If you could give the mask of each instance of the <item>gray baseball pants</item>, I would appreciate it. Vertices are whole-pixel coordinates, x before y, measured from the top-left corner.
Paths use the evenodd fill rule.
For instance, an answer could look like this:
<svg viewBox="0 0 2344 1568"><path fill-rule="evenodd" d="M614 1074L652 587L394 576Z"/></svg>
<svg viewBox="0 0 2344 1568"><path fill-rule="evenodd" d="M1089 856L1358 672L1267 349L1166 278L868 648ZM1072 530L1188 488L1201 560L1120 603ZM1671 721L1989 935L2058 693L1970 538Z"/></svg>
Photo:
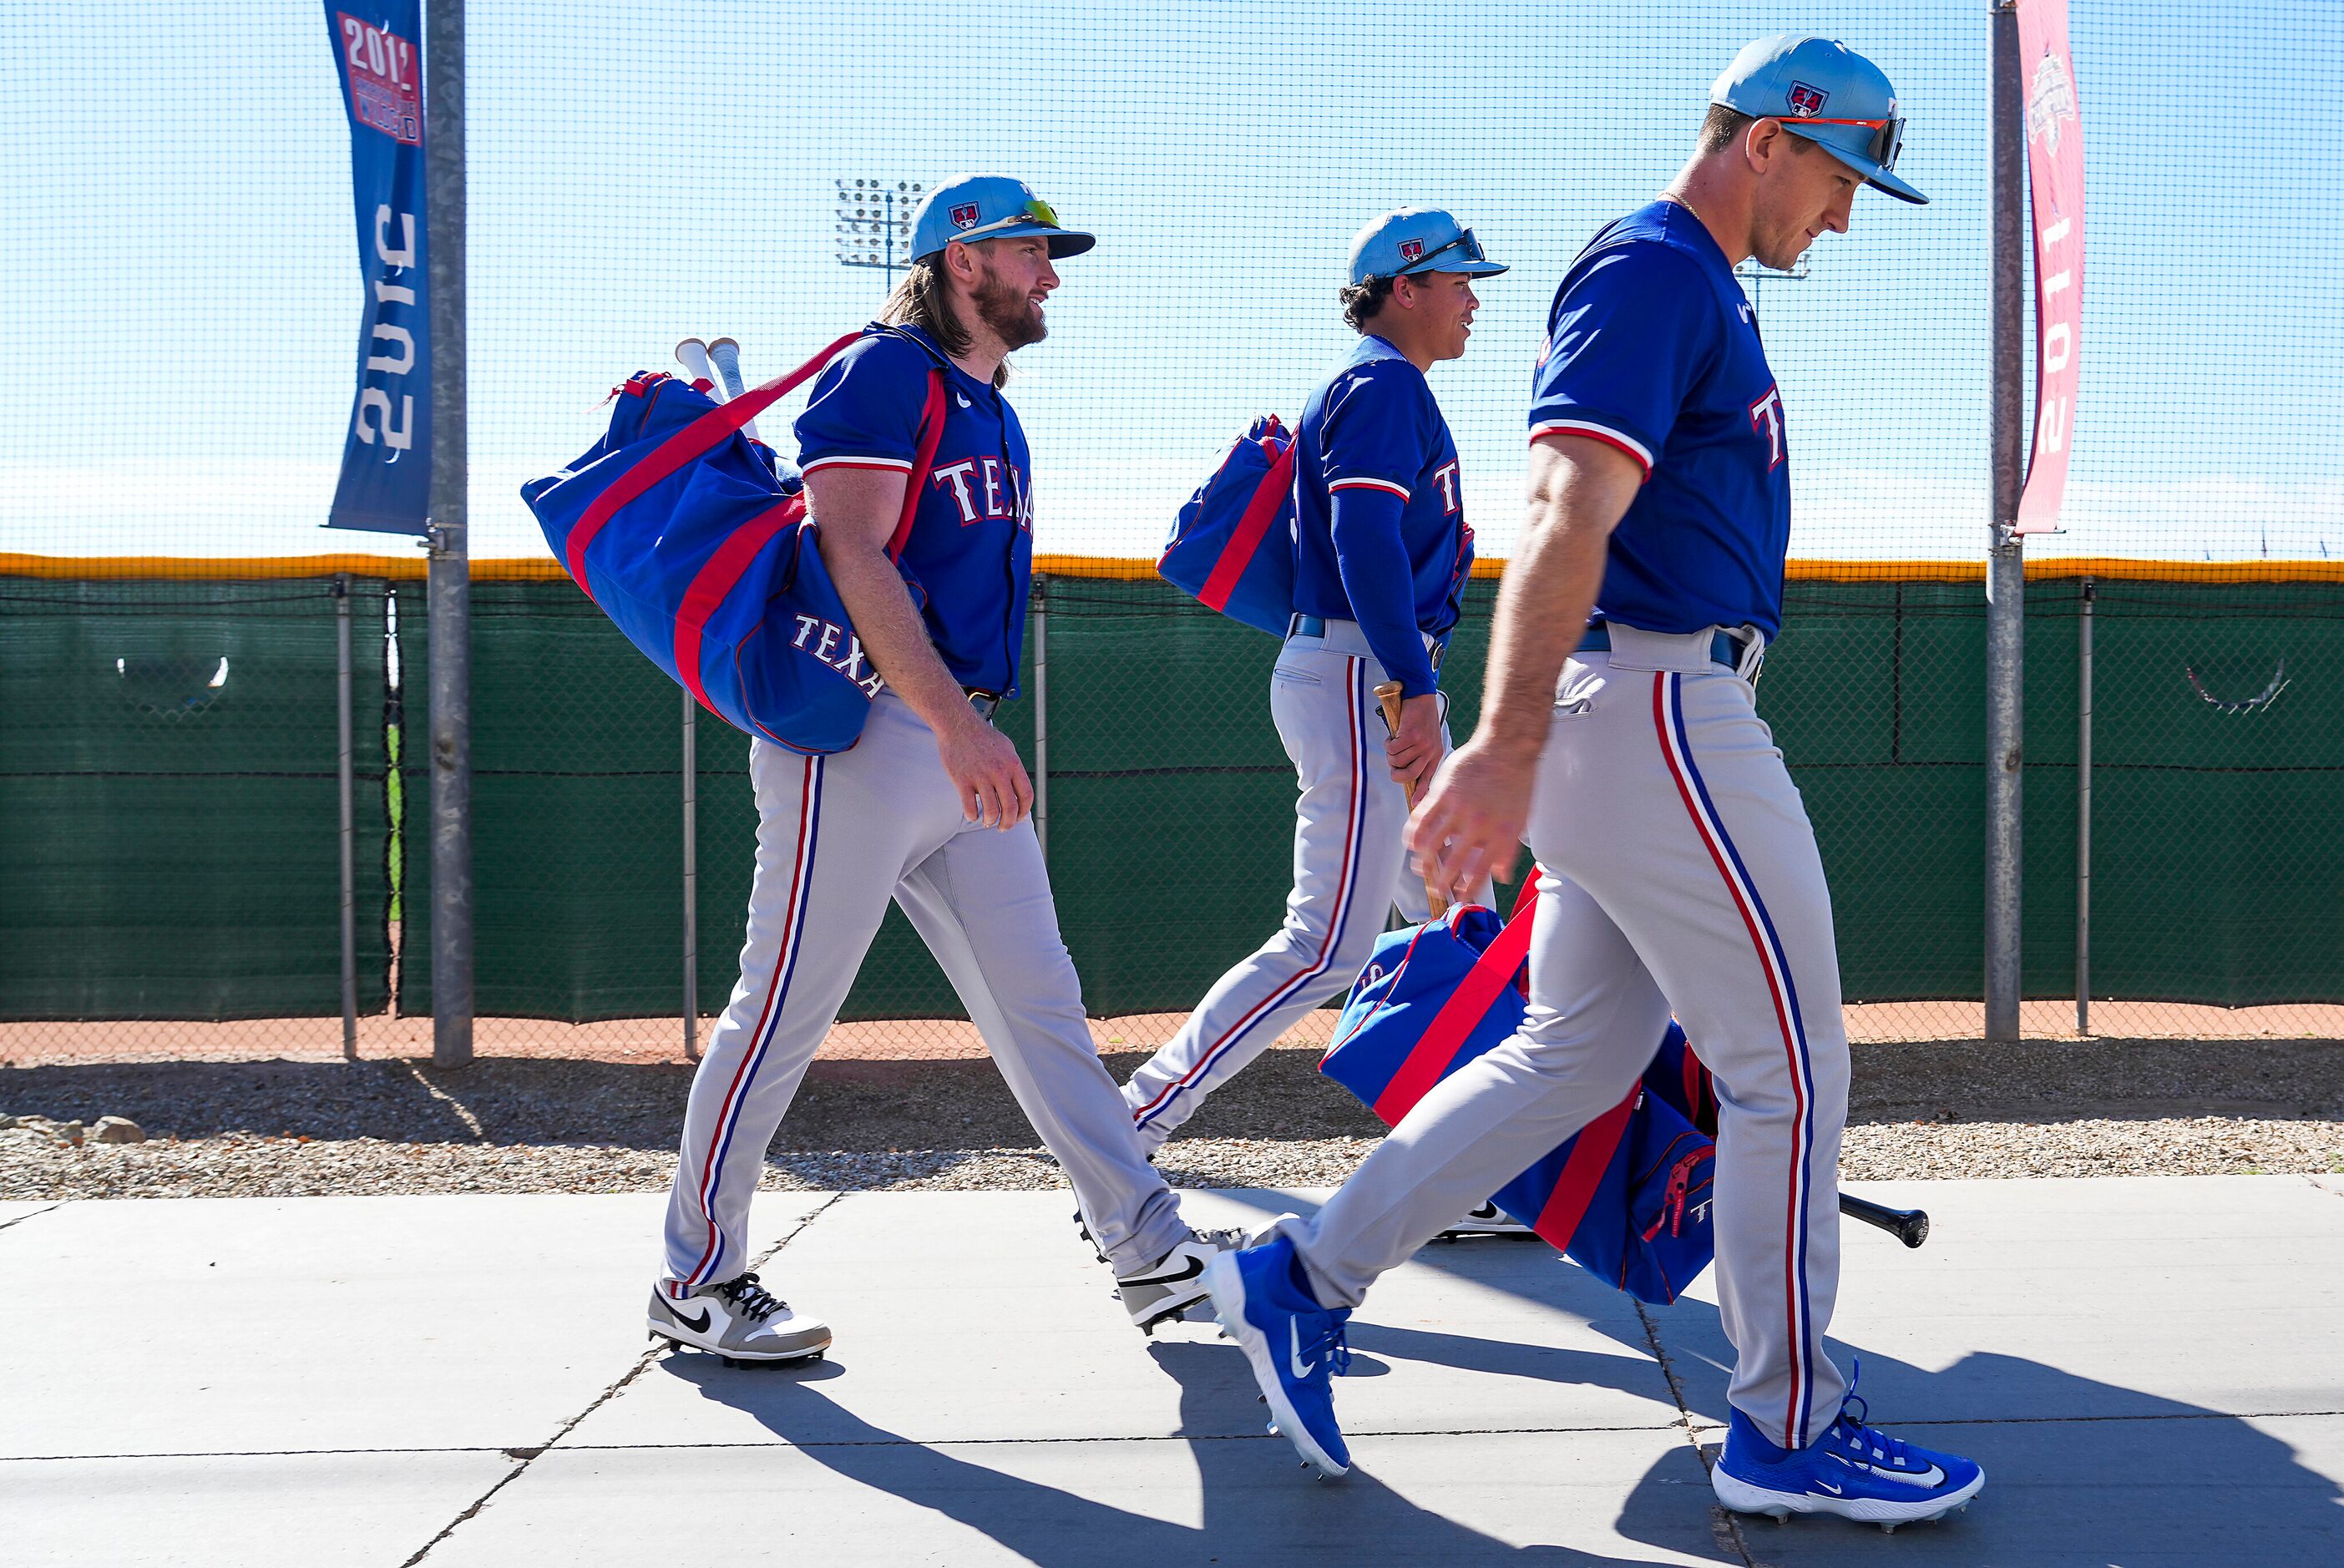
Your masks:
<svg viewBox="0 0 2344 1568"><path fill-rule="evenodd" d="M666 1288L677 1296L736 1275L747 1266L746 1221L766 1151L816 1050L833 1024L893 895L936 958L1035 1129L1067 1175L1098 1245L1120 1274L1137 1273L1187 1237L1176 1198L1145 1158L1117 1090L1091 1041L1076 976L1060 934L1045 864L1030 819L1007 833L967 823L931 730L894 693L882 693L854 748L828 757L808 757L753 740L750 764L761 820L741 977L694 1077L665 1226Z"/></svg>
<svg viewBox="0 0 2344 1568"><path fill-rule="evenodd" d="M1334 621L1324 636L1289 637L1272 673L1271 715L1298 777L1293 885L1280 930L1217 980L1175 1035L1124 1086L1124 1098L1147 1148L1159 1148L1217 1087L1251 1062L1307 1014L1349 991L1396 906L1410 924L1425 920L1429 909L1422 879L1409 867L1402 837L1409 810L1385 758L1386 730L1374 688L1387 677L1354 622Z"/></svg>
<svg viewBox="0 0 2344 1568"><path fill-rule="evenodd" d="M1566 665L1525 835L1542 870L1530 964L1530 1009L1521 1032L1434 1087L1311 1220L1284 1222L1322 1303L1356 1306L1370 1285L1470 1208L1625 1097L1673 1011L1718 1080L1721 1121L1713 1213L1722 1321L1738 1354L1728 1399L1775 1442L1803 1447L1835 1417L1845 1385L1824 1348L1838 1279L1837 1164L1850 1072L1828 893L1810 823L1746 682L1709 659L1710 632L1672 638L1612 627L1613 651L1583 652Z"/></svg>

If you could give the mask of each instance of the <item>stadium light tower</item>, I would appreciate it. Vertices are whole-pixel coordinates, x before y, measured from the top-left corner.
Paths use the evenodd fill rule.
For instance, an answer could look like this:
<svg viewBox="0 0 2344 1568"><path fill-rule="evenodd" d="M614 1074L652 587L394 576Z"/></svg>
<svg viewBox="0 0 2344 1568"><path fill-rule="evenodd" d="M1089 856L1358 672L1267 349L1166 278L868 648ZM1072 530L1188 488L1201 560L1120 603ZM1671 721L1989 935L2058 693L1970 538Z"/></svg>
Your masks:
<svg viewBox="0 0 2344 1568"><path fill-rule="evenodd" d="M908 266L912 219L924 190L918 182L844 177L836 179L836 259L844 266L882 268L886 288L892 293L892 273L897 266Z"/></svg>

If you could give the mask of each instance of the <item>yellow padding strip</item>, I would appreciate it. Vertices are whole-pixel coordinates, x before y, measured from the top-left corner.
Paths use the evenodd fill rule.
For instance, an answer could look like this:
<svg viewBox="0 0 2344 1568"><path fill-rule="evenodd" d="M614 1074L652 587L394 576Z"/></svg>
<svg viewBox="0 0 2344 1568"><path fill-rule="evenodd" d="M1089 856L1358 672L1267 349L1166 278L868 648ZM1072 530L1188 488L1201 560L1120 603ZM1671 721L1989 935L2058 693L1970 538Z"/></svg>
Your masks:
<svg viewBox="0 0 2344 1568"><path fill-rule="evenodd" d="M389 582L421 582L427 575L427 561L419 551L412 557L362 554L242 558L66 557L0 552L0 575L54 580L251 581L327 578L338 574ZM2028 580L2094 578L2188 583L2344 582L2344 561L2186 561L2075 557L2029 560L2025 566ZM1985 567L1979 561L1793 560L1786 563L1787 579L1799 582L1914 582L1955 583L1985 582ZM1155 581L1154 562L1149 559L1041 553L1034 558L1035 572L1062 577L1128 581ZM545 557L475 559L470 566L477 582L563 582L568 576L559 561ZM1471 575L1494 580L1505 571L1503 559L1477 560Z"/></svg>

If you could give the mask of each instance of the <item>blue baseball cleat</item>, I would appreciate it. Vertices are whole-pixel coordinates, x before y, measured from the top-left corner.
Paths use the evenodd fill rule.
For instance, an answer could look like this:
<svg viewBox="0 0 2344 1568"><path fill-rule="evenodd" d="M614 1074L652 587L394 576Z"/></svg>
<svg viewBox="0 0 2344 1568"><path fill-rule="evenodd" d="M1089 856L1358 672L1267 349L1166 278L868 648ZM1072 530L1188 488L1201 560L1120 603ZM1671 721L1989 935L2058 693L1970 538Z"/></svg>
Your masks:
<svg viewBox="0 0 2344 1568"><path fill-rule="evenodd" d="M1213 1257L1202 1278L1223 1329L1244 1351L1274 1419L1270 1431L1288 1437L1306 1462L1329 1480L1346 1474L1350 1457L1332 1410L1329 1376L1345 1371L1350 1359L1344 1333L1350 1311L1324 1310L1303 1285L1291 1243L1283 1235L1259 1246Z"/></svg>
<svg viewBox="0 0 2344 1568"><path fill-rule="evenodd" d="M1837 1418L1817 1441L1804 1449L1783 1451L1763 1436L1739 1409L1733 1410L1725 1447L1711 1475L1715 1494L1728 1509L1786 1519L1793 1513L1829 1513L1893 1530L1902 1523L1935 1520L1966 1506L1984 1488L1984 1470L1971 1460L1908 1444L1865 1424L1868 1412L1852 1384Z"/></svg>

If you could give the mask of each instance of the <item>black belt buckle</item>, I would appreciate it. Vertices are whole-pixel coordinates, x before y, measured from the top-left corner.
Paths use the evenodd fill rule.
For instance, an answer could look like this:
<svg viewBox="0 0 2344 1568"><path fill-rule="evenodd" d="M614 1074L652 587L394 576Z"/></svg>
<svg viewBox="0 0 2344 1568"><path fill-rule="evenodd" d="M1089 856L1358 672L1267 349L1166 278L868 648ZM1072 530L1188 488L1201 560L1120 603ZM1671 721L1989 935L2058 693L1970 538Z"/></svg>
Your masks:
<svg viewBox="0 0 2344 1568"><path fill-rule="evenodd" d="M963 687L964 693L978 714L989 723L993 721L1004 699L1000 694L972 687Z"/></svg>

